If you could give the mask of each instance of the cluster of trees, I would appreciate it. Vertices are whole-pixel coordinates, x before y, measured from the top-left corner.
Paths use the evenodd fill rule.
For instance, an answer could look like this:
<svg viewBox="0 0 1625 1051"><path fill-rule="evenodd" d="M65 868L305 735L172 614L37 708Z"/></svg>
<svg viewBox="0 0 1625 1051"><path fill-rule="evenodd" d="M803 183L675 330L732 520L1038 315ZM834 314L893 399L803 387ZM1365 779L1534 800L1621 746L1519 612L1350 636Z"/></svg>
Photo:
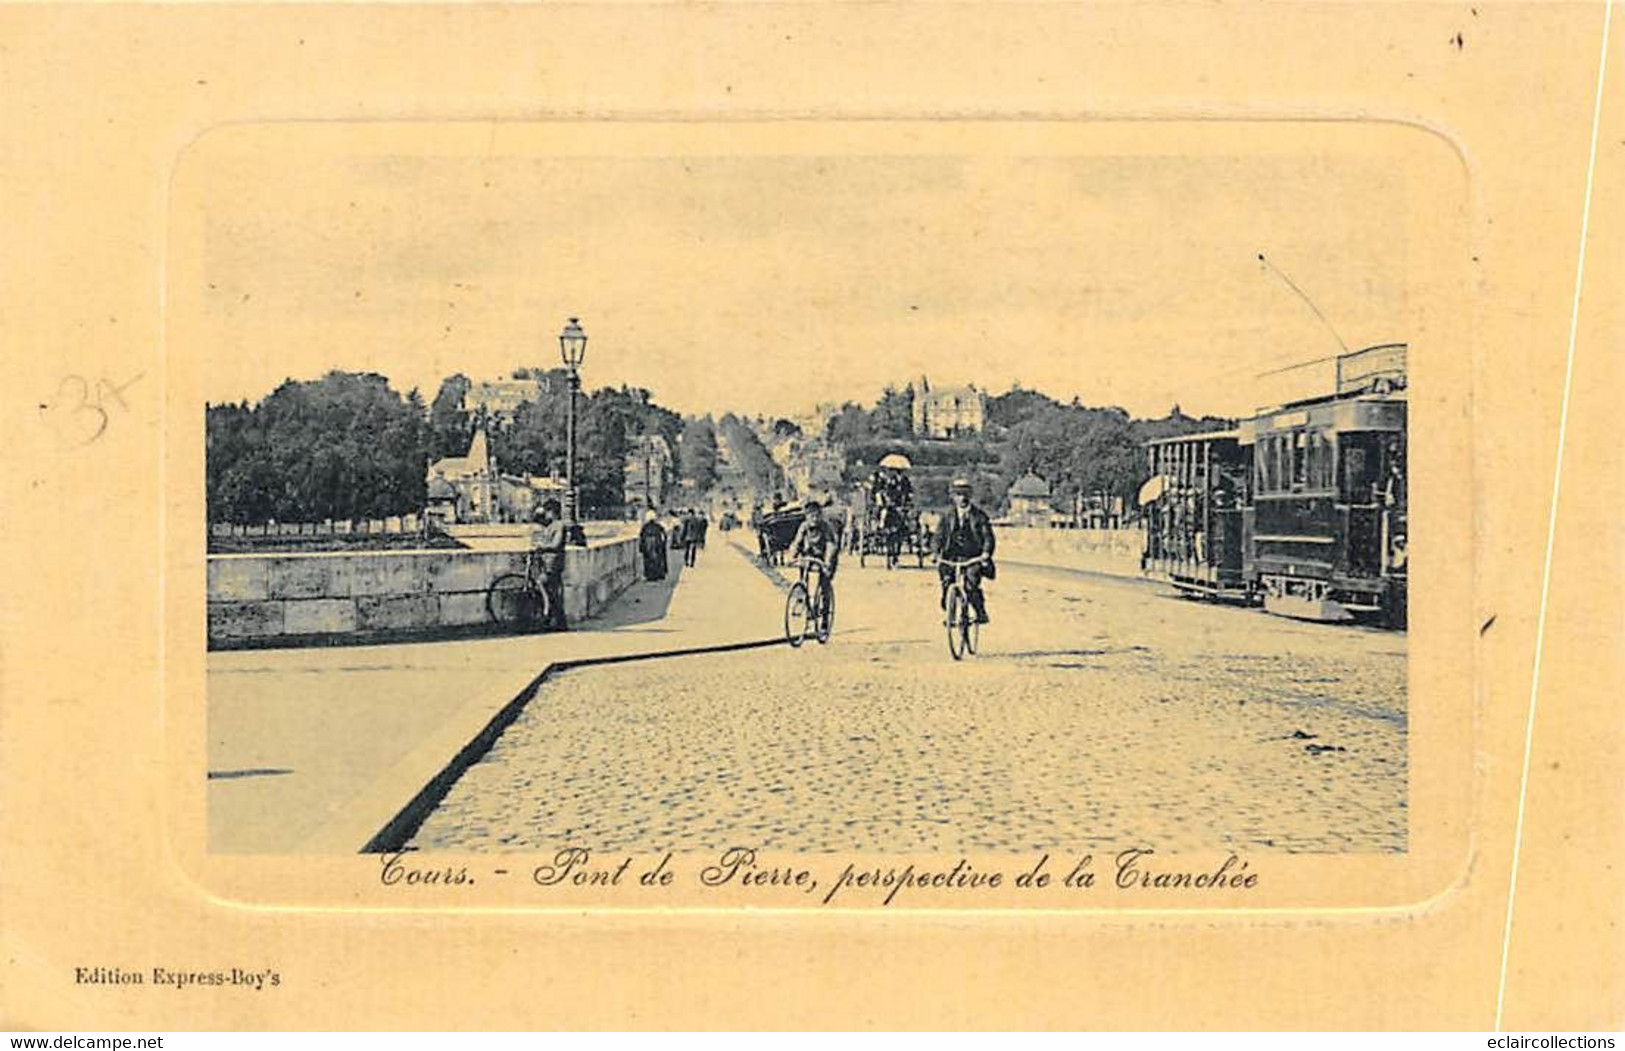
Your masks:
<svg viewBox="0 0 1625 1051"><path fill-rule="evenodd" d="M258 404L210 405L207 410L207 496L210 521L244 523L381 517L420 511L424 507L427 467L433 460L466 454L476 428L486 427L499 468L504 472L542 475L563 472L567 455L565 422L569 387L562 369L547 374L537 400L523 404L512 417L491 418L463 406L471 381L461 374L447 377L428 406L415 389L402 397L380 374L333 372L315 381L287 381ZM659 434L676 450L685 427L681 416L655 403L646 389L623 387L581 393L577 405L577 485L584 514L618 513L623 502L625 460L632 443L645 434Z"/></svg>
<svg viewBox="0 0 1625 1051"><path fill-rule="evenodd" d="M691 417L684 425L679 448L679 463L681 478L693 482L697 491L703 493L711 489L718 480L718 452L715 425L710 417Z"/></svg>
<svg viewBox="0 0 1625 1051"><path fill-rule="evenodd" d="M1232 421L1214 417L1186 417L1176 405L1165 418L1136 420L1120 407L1087 407L1076 398L1067 404L1020 386L988 400L984 434L941 441L920 440L911 435L913 390L888 387L872 409L848 402L829 422L827 434L846 454L848 480L859 482L886 452L903 452L916 466L916 497L927 506L945 501L948 477L962 473L973 481L979 499L997 506L1013 481L1030 471L1049 481L1058 506L1064 506L1077 493L1132 497L1146 476L1144 443L1155 438L1227 427Z"/></svg>
<svg viewBox="0 0 1625 1051"><path fill-rule="evenodd" d="M415 389L403 397L380 374L333 372L312 382L287 381L257 404L208 405L206 419L206 497L210 521L241 523L387 517L422 510L431 427L422 398Z"/></svg>
<svg viewBox="0 0 1625 1051"><path fill-rule="evenodd" d="M743 472L745 483L757 493L767 494L782 491L784 483L783 473L753 428L735 415L729 413L720 418L718 427L730 450L732 463ZM788 420L778 420L774 426L775 433L787 436L800 434L800 428Z"/></svg>
<svg viewBox="0 0 1625 1051"><path fill-rule="evenodd" d="M1063 404L1043 394L1018 388L988 401L988 427L998 438L1002 480L1009 484L1029 470L1048 481L1060 503L1075 495L1100 493L1131 500L1147 475L1145 443L1155 438L1229 427L1233 421L1215 417L1186 417L1176 404L1167 416L1157 419L1135 419L1119 407L1086 407L1077 399Z"/></svg>
<svg viewBox="0 0 1625 1051"><path fill-rule="evenodd" d="M912 423L914 394L911 386L900 389L888 384L873 409L866 409L854 402L846 402L837 414L830 419L826 429L826 436L830 441L847 448L888 440L907 440L913 436Z"/></svg>

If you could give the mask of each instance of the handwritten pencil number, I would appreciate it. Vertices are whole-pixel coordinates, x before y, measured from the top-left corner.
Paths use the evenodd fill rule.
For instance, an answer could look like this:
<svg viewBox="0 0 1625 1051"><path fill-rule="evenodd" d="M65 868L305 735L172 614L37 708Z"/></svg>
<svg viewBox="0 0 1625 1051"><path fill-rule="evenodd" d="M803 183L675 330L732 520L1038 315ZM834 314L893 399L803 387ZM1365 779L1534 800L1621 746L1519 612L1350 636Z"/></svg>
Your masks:
<svg viewBox="0 0 1625 1051"><path fill-rule="evenodd" d="M77 434L88 427L90 432L78 440L78 446L87 445L101 438L106 432L111 422L109 403L115 404L118 409L128 411L130 406L123 394L145 375L140 373L120 385L101 378L93 385L79 374L69 374L58 384L55 403L41 403L41 412L56 410L60 428L71 434Z"/></svg>

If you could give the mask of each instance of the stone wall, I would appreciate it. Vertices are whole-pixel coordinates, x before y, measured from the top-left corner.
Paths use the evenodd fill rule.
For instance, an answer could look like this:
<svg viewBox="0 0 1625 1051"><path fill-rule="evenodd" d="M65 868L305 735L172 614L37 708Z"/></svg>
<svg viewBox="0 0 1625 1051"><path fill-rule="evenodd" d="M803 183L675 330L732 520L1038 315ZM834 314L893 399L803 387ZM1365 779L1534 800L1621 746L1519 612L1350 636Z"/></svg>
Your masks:
<svg viewBox="0 0 1625 1051"><path fill-rule="evenodd" d="M1059 529L996 526L996 560L1027 563L1137 578L1142 575L1140 561L1145 541L1144 530L1137 528L1111 530L1089 529Z"/></svg>
<svg viewBox="0 0 1625 1051"><path fill-rule="evenodd" d="M490 628L485 602L485 590L500 574L524 570L524 552L431 550L336 553L212 555L207 559L208 643L210 649L323 642L361 642L478 631ZM568 550L564 580L566 615L573 622L602 612L637 576L637 545L634 538L595 543Z"/></svg>

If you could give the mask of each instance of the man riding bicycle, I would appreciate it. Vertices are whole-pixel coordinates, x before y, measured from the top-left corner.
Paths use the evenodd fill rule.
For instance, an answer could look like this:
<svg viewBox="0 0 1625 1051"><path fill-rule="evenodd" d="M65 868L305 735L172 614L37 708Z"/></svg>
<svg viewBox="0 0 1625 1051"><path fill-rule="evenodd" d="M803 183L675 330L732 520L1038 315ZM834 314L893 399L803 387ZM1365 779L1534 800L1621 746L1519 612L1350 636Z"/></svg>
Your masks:
<svg viewBox="0 0 1625 1051"><path fill-rule="evenodd" d="M828 581L833 582L839 551L839 535L833 523L823 515L821 504L816 500L809 500L804 504L805 516L792 541L789 550L793 558L811 557L820 560L824 565Z"/></svg>
<svg viewBox="0 0 1625 1051"><path fill-rule="evenodd" d="M964 568L966 594L979 624L989 623L981 582L984 576L993 577L994 532L989 517L971 500L971 485L966 478L955 478L951 484L953 507L942 519L935 536L935 549L941 585L940 604L946 609L947 594L955 576L955 568L944 563L977 560Z"/></svg>

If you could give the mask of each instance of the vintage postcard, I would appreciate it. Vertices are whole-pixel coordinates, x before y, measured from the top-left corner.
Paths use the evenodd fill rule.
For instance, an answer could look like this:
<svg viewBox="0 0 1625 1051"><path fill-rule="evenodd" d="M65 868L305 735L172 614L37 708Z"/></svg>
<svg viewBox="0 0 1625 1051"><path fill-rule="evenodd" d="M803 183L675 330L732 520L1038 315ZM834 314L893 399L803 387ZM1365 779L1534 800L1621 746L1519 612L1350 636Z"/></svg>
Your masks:
<svg viewBox="0 0 1625 1051"><path fill-rule="evenodd" d="M13 560L4 711L8 1026L444 1027L449 995L502 1012L503 1027L1611 1028L1618 1025L1618 743L1602 701L1619 668L1619 458L1604 409L1617 393L1623 100L1606 79L1605 6L1142 6L400 9L10 9L29 109L7 164L33 207L6 259L24 270L8 354L26 380L13 472L24 543ZM70 70L129 88L66 108L53 88Z"/></svg>
<svg viewBox="0 0 1625 1051"><path fill-rule="evenodd" d="M377 854L369 901L516 905L1155 908L1405 903L1445 890L1466 862L1471 690L1409 659L1460 645L1411 590L1471 588L1470 564L1429 553L1470 547L1471 518L1442 511L1469 501L1467 448L1443 438L1472 391L1462 359L1412 353L1407 331L1446 332L1467 281L1464 171L1447 142L1414 128L1304 122L628 124L249 125L209 133L180 160L167 289L174 341L205 349L176 363L171 385L206 414L173 474L203 479L201 515L170 538L208 550L194 615L208 641L204 705L170 721L177 747L202 738L208 787L175 800L176 844L194 837L199 881L247 901L355 901L356 852ZM1347 302L1311 295L1289 274L1313 260ZM1458 701L1413 711L1413 690Z"/></svg>

